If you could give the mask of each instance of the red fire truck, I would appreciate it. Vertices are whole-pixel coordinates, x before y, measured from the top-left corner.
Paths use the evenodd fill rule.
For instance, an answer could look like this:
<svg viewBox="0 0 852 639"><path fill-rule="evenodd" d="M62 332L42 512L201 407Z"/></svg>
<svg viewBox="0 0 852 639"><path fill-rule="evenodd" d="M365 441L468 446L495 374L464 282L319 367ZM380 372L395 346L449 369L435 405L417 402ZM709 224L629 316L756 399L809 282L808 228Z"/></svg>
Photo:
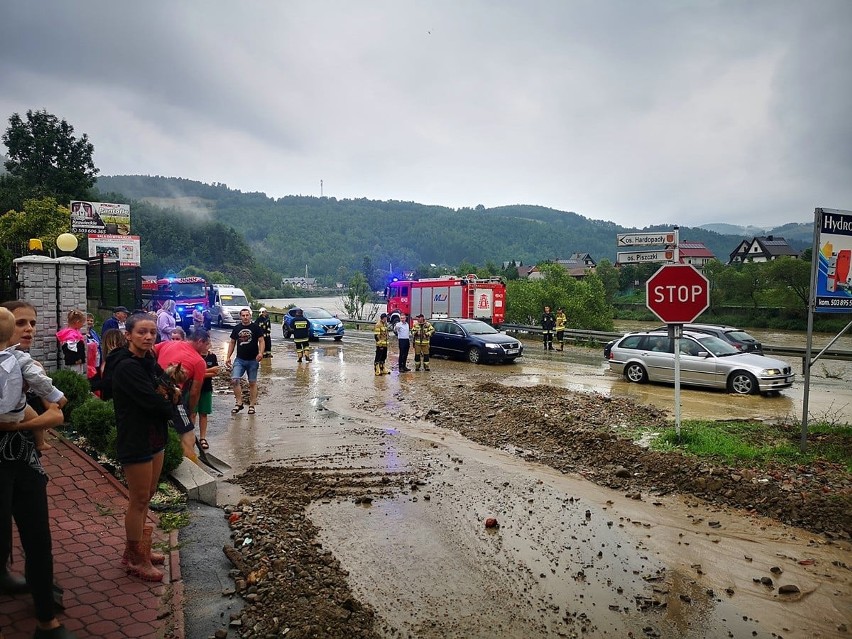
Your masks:
<svg viewBox="0 0 852 639"><path fill-rule="evenodd" d="M144 307L149 310L154 311L160 308L166 299L175 299L175 311L179 318L180 323L186 328L192 326L192 312L197 308L203 312L207 312L209 308L209 299L210 287L204 278L194 276L158 278L154 276L142 276L142 295Z"/></svg>
<svg viewBox="0 0 852 639"><path fill-rule="evenodd" d="M411 319L421 313L427 318L443 318L447 317L479 319L498 327L504 322L506 297L506 287L502 279L497 277L479 279L474 273L464 276L449 276L416 280L391 281L388 290L387 310L390 324L395 324L403 312Z"/></svg>

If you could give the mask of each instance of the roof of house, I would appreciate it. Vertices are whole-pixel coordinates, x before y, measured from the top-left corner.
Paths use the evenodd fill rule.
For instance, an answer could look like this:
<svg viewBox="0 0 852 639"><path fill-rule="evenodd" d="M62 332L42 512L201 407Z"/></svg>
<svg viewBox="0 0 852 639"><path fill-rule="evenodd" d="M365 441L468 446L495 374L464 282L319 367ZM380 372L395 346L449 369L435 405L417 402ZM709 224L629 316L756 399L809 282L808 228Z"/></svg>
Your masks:
<svg viewBox="0 0 852 639"><path fill-rule="evenodd" d="M681 258L687 257L694 258L705 258L714 259L715 255L701 242L681 241L678 245L679 253Z"/></svg>
<svg viewBox="0 0 852 639"><path fill-rule="evenodd" d="M755 241L759 243L767 253L776 256L782 256L786 255L797 256L799 252L790 247L784 238L770 236L766 237L755 237Z"/></svg>

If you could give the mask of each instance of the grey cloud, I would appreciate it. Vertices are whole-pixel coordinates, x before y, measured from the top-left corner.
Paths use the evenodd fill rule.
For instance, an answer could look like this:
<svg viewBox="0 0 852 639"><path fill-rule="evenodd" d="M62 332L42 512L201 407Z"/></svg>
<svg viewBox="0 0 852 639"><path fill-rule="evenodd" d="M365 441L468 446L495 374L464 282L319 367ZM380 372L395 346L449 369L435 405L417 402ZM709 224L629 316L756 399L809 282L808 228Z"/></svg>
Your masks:
<svg viewBox="0 0 852 639"><path fill-rule="evenodd" d="M169 2L123 3L7 0L0 34L0 114L45 106L91 136L102 171L173 174L277 195L318 192L319 179L325 179L326 193L340 197L394 198L455 206L539 203L625 224L801 221L815 205L852 206L850 94L845 61L851 58L852 4L845 0L684 3L653 1L407 2ZM82 89L92 106L86 110L77 103Z"/></svg>

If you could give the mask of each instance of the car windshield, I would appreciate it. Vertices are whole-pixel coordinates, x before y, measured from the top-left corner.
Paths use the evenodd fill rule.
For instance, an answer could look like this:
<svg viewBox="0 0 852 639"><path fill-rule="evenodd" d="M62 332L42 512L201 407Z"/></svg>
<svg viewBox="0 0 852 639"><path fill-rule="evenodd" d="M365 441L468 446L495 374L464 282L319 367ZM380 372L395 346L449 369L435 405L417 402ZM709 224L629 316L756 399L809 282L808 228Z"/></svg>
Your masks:
<svg viewBox="0 0 852 639"><path fill-rule="evenodd" d="M697 338L701 345L712 354L720 357L739 354L740 351L728 343L714 336L705 335Z"/></svg>
<svg viewBox="0 0 852 639"><path fill-rule="evenodd" d="M324 309L320 308L303 308L303 314L306 318L311 319L330 319L334 316Z"/></svg>
<svg viewBox="0 0 852 639"><path fill-rule="evenodd" d="M206 298L206 286L202 283L172 283L171 287L175 294L175 299Z"/></svg>
<svg viewBox="0 0 852 639"><path fill-rule="evenodd" d="M477 335L481 335L496 334L500 332L498 331L488 324L478 321L471 322L466 322L462 324L463 327L468 334Z"/></svg>
<svg viewBox="0 0 852 639"><path fill-rule="evenodd" d="M239 295L225 295L223 294L219 296L223 305L228 306L239 306L244 308L248 308L250 306L248 301L245 296Z"/></svg>

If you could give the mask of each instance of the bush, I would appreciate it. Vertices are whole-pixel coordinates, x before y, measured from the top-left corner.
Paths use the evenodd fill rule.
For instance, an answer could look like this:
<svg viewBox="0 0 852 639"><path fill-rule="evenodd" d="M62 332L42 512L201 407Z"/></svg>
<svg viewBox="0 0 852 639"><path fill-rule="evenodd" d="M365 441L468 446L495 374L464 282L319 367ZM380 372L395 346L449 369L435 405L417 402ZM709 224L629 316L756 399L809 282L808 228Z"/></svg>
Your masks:
<svg viewBox="0 0 852 639"><path fill-rule="evenodd" d="M180 437L174 429L169 426L165 451L163 468L162 472L162 476L167 475L179 466L183 459L183 449L181 444Z"/></svg>
<svg viewBox="0 0 852 639"><path fill-rule="evenodd" d="M80 435L84 436L92 447L113 459L115 458L114 449L116 423L113 402L90 398L72 411L70 418L71 425Z"/></svg>
<svg viewBox="0 0 852 639"><path fill-rule="evenodd" d="M66 368L50 373L50 377L53 381L53 385L64 393L68 402L62 409L62 414L65 415L65 421L69 422L74 409L81 405L92 396L92 390L86 377L75 371Z"/></svg>

